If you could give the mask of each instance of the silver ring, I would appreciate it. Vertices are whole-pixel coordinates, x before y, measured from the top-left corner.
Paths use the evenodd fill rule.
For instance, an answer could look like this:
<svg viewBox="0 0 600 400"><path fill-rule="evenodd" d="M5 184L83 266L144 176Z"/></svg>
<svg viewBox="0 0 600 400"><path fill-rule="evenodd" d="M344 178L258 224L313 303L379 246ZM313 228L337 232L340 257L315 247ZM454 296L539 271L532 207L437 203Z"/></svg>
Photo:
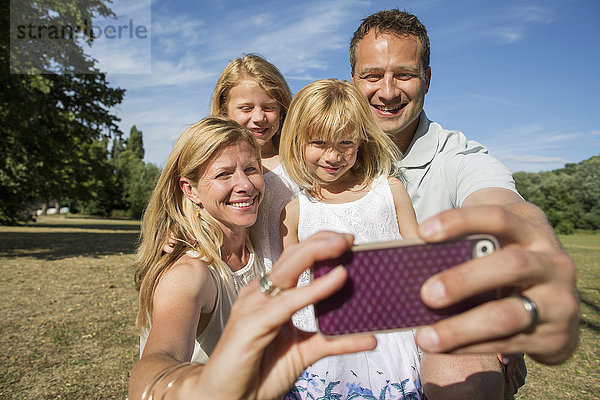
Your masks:
<svg viewBox="0 0 600 400"><path fill-rule="evenodd" d="M260 291L264 294L273 297L278 295L281 291L281 289L274 284L270 279L268 273L264 273L260 279L259 284Z"/></svg>
<svg viewBox="0 0 600 400"><path fill-rule="evenodd" d="M525 309L529 313L530 319L530 323L524 332L529 332L533 331L538 322L539 315L538 314L538 308L536 304L529 298L520 293L513 293L510 297L515 297L521 301Z"/></svg>

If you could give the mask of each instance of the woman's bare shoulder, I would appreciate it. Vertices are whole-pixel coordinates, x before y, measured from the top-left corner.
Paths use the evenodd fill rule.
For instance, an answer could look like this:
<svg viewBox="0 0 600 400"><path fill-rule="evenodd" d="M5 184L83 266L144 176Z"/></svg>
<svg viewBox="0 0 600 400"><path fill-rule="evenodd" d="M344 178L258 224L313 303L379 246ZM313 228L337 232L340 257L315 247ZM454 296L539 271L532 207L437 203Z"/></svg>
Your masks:
<svg viewBox="0 0 600 400"><path fill-rule="evenodd" d="M198 299L208 296L212 298L212 293L216 293L216 286L208 265L202 260L198 258L183 255L168 269L160 279L155 292L155 299L164 298L166 299L174 297Z"/></svg>

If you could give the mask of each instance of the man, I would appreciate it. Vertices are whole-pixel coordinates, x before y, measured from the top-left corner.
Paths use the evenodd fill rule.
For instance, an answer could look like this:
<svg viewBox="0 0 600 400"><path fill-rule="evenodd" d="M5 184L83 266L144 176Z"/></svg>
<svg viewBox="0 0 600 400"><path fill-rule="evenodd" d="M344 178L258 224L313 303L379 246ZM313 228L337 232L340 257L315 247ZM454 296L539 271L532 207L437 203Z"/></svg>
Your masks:
<svg viewBox="0 0 600 400"><path fill-rule="evenodd" d="M483 232L494 234L500 239L503 249L487 257L439 275L426 283L422 289L422 299L432 307L443 307L478 292L497 287L513 287L521 297L514 296L482 306L466 314L445 320L418 332L417 344L426 351L502 352L507 353L525 352L538 361L553 364L566 360L576 348L578 333L578 306L574 281L574 265L562 250L544 215L537 207L524 201L516 191L511 173L480 144L466 140L461 132L444 130L440 125L429 120L423 111L424 99L431 81L430 47L426 29L415 16L397 9L376 13L366 18L354 34L349 48L353 82L366 95L379 126L391 136L405 156L402 167L421 230L423 239L438 241L470 233ZM444 394L448 398L490 398L502 390L502 369L495 356L473 355L438 355L425 355L422 362L439 367L426 369L435 372L435 376L421 377L432 383L424 388L432 399ZM507 394L511 396L516 388L514 381Z"/></svg>

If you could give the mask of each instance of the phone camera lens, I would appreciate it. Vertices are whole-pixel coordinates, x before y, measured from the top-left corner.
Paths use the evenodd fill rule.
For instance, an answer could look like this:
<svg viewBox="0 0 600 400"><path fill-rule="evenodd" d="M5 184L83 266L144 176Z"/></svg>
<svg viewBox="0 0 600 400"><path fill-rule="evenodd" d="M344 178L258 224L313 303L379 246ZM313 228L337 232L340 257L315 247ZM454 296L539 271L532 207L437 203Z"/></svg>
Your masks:
<svg viewBox="0 0 600 400"><path fill-rule="evenodd" d="M488 240L481 240L476 243L475 250L475 257L482 257L489 254L494 251L494 246L492 242Z"/></svg>

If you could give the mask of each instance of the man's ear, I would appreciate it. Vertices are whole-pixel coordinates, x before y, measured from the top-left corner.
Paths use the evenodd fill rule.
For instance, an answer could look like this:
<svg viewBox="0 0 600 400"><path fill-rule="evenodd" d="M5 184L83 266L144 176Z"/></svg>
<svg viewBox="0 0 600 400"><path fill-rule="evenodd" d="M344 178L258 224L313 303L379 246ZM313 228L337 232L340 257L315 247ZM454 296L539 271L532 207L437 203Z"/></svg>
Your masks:
<svg viewBox="0 0 600 400"><path fill-rule="evenodd" d="M428 67L427 71L426 69L425 78L426 82L425 83L425 89L424 93L427 93L429 89L431 80L431 67Z"/></svg>
<svg viewBox="0 0 600 400"><path fill-rule="evenodd" d="M179 179L179 186L184 195L191 201L196 204L200 204L201 205L197 191L188 178L184 177L183 177Z"/></svg>

